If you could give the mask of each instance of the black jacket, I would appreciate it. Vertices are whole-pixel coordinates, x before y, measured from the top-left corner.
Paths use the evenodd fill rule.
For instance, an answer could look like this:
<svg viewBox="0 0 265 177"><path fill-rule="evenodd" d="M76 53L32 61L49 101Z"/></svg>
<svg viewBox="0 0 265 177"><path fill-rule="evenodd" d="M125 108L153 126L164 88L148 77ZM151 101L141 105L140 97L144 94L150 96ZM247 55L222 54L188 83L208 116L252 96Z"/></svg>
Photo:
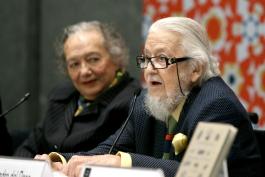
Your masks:
<svg viewBox="0 0 265 177"><path fill-rule="evenodd" d="M68 83L53 90L49 98L48 109L44 122L37 126L23 144L19 147L15 153L15 156L33 157L37 154L49 153L53 151L62 152L76 152L89 150L95 147L118 129L127 117L129 106L135 90L139 88L140 84L129 76L128 73L125 73L118 84L110 88L99 96L93 103L93 108L80 116L75 117L73 116L77 108L77 101L79 97L78 91L74 88L72 84Z"/></svg>
<svg viewBox="0 0 265 177"><path fill-rule="evenodd" d="M229 177L262 177L260 163L261 157L254 136L251 124L246 111L230 88L228 87L220 77L212 77L200 87L194 88L188 96L181 113L177 126L174 134L181 133L185 134L188 138L190 140L197 124L201 121L212 122L222 122L231 124L238 128L238 132L229 154L228 159L228 163ZM135 108L131 118L126 128L115 147L114 153L118 151L129 152L132 158L132 165L135 167L160 168L164 171L166 177L174 177L183 156L184 152L176 156L175 157L173 149L171 152L171 160L163 160L162 157L163 153L164 137L167 131L166 124L147 114L144 108L144 102L145 92L142 93L137 100ZM87 152L81 152L77 155L106 154L113 143L116 135L113 135L104 142L100 144L97 148ZM62 154L68 159L74 154Z"/></svg>

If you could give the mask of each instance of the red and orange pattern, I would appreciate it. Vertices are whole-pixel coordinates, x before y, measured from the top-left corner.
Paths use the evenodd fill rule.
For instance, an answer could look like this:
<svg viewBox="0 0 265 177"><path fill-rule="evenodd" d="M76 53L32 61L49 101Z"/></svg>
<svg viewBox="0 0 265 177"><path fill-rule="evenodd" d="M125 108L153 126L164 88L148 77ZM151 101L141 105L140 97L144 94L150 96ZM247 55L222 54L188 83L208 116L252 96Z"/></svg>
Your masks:
<svg viewBox="0 0 265 177"><path fill-rule="evenodd" d="M174 16L186 16L194 19L206 27L212 46L215 56L219 59L221 72L223 78L239 97L241 101L248 111L255 112L259 115L258 127L265 128L265 0L143 0L144 5L143 14L143 37L145 37L148 29L152 22L163 17Z"/></svg>

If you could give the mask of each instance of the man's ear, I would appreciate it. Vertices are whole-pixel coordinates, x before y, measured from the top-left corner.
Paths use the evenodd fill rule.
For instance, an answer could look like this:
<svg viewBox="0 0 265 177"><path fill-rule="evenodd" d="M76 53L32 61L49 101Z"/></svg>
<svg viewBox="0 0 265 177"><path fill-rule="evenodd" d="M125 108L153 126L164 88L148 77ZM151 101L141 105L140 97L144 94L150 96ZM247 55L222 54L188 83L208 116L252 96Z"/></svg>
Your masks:
<svg viewBox="0 0 265 177"><path fill-rule="evenodd" d="M197 63L191 74L191 79L192 83L194 83L198 82L198 80L201 76L203 71L203 67L201 63Z"/></svg>

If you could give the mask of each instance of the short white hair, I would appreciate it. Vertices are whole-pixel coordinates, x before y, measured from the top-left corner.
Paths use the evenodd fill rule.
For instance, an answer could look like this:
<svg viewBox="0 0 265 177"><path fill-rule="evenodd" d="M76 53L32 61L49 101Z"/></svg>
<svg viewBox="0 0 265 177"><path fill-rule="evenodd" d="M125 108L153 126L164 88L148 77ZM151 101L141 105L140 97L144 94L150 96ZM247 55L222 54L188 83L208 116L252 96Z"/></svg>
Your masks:
<svg viewBox="0 0 265 177"><path fill-rule="evenodd" d="M127 67L129 59L129 50L125 43L124 39L123 38L119 32L112 25L105 23L104 23L97 21L84 21L69 26L65 28L64 29L61 36L57 39L56 44L56 50L58 57L59 61L58 59L59 68L63 70L64 71L66 71L65 62L64 44L70 36L76 33L84 31L91 31L95 30L101 34L104 40L103 44L106 49L111 56L111 60L121 69L125 69Z"/></svg>
<svg viewBox="0 0 265 177"><path fill-rule="evenodd" d="M194 60L189 60L193 66L200 63L203 67L203 72L199 80L199 86L206 80L214 76L220 75L219 64L215 57L213 57L209 40L205 29L196 21L186 17L168 17L158 20L152 24L149 30L149 33L152 32L163 30L169 31L176 32L182 36L181 41L181 46L188 57L194 58Z"/></svg>

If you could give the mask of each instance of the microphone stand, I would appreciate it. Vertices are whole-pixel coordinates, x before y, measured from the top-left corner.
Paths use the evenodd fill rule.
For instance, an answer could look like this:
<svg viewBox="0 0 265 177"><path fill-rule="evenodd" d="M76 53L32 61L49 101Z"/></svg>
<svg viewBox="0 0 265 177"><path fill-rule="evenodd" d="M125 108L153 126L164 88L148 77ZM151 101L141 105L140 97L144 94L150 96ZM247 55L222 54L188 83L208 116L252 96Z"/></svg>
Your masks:
<svg viewBox="0 0 265 177"><path fill-rule="evenodd" d="M111 154L112 151L117 142L125 128L130 118L135 106L136 100L141 91L141 89L139 89L135 91L134 97L132 103L132 107L129 113L127 118L122 126L122 128L120 130L109 151L108 154Z"/></svg>

